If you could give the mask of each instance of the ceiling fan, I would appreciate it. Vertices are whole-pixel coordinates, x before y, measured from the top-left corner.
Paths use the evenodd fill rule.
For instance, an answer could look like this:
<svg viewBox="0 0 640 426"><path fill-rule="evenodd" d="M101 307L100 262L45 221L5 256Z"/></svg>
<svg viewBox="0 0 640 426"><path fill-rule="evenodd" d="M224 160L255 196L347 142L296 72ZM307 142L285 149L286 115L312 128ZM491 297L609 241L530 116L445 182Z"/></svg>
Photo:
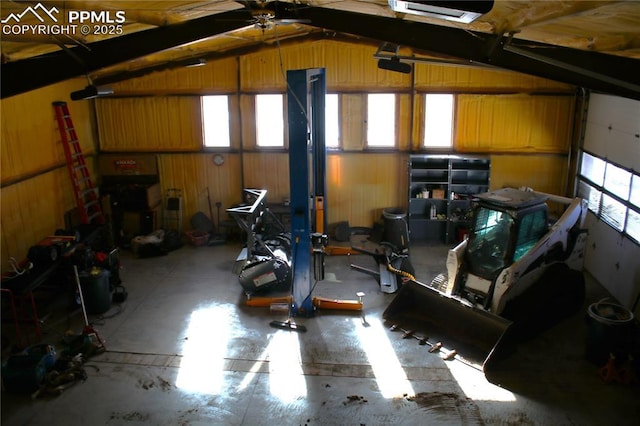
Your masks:
<svg viewBox="0 0 640 426"><path fill-rule="evenodd" d="M279 24L290 24L294 23L309 24L311 20L305 19L278 18L279 12L294 12L299 6L295 4L289 5L277 1L259 0L255 1L247 0L234 0L238 3L242 4L250 12L251 16L248 22L263 30L270 29Z"/></svg>

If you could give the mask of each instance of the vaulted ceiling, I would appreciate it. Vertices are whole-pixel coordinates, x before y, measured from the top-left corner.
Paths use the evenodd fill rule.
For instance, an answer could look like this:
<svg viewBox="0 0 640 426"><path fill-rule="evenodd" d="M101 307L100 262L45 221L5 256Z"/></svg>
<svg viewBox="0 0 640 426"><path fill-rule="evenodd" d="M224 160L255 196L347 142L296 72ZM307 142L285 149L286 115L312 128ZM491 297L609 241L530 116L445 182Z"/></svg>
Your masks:
<svg viewBox="0 0 640 426"><path fill-rule="evenodd" d="M403 54L469 63L485 64L548 78L599 91L640 99L640 1L541 1L495 0L491 10L471 23L454 22L425 16L393 12L387 0L363 1L359 0L241 1L221 0L199 1L91 1L85 0L43 1L1 0L2 31L0 46L2 55L1 76L2 97L10 96L73 77L87 75L97 84L114 82L161 69L183 66L192 60L236 56L280 43L322 38L343 39L375 44L386 42L401 46Z"/></svg>

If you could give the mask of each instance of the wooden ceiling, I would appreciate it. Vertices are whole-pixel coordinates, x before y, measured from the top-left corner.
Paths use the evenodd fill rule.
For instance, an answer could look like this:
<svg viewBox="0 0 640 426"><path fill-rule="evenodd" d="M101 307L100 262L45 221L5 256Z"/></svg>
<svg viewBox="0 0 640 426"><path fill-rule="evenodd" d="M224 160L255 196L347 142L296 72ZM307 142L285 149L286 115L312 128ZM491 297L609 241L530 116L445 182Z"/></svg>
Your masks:
<svg viewBox="0 0 640 426"><path fill-rule="evenodd" d="M182 66L195 59L233 56L282 43L327 37L371 43L389 42L401 46L403 55L433 56L486 64L528 73L623 96L640 98L640 1L540 1L496 0L491 11L468 24L409 14L399 14L392 11L387 0L232 1L228 0L193 1L36 1L1 0L2 33L0 47L2 55L2 97L9 96L71 77L88 74L94 82L113 82L161 69ZM75 25L75 34L49 34L22 25L43 25ZM81 22L71 21L72 11L94 13L87 18L89 34L81 35Z"/></svg>

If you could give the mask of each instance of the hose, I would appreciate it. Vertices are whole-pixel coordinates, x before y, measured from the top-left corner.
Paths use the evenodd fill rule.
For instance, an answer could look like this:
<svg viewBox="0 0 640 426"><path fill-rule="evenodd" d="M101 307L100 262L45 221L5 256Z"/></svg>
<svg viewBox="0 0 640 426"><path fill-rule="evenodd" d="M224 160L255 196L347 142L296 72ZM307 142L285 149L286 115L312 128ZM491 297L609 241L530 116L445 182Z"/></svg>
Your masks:
<svg viewBox="0 0 640 426"><path fill-rule="evenodd" d="M394 267L389 263L388 262L387 267L389 271L401 276L404 277L408 278L413 281L417 281L416 280L415 276L414 276L408 272L398 269Z"/></svg>

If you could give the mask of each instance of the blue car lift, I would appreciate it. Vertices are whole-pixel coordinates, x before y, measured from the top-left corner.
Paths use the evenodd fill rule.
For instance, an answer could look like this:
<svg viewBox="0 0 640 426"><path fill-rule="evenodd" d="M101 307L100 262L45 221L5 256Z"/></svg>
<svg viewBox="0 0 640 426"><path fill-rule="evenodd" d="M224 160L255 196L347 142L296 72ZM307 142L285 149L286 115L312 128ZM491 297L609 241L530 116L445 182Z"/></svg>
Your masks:
<svg viewBox="0 0 640 426"><path fill-rule="evenodd" d="M270 326L296 331L306 331L306 327L297 324L292 320L293 316L313 316L315 309L327 309L347 311L362 311L364 293L357 292L358 300L338 300L312 296L316 282L324 279L324 258L328 241L325 210L326 171L325 126L325 98L326 92L325 71L322 67L317 69L287 70L287 100L290 184L291 238L291 270L292 276L291 295L286 297L252 297L245 303L249 306L269 306L275 303L285 303L289 305L289 319L285 321L272 321Z"/></svg>
<svg viewBox="0 0 640 426"><path fill-rule="evenodd" d="M326 217L324 213L324 204L326 184L325 113L326 80L324 67L314 69L292 70L287 71L287 96L290 186L291 229L292 247L292 315L312 316L314 311L312 294L315 283L323 278L324 262L324 247L327 243L326 228Z"/></svg>

